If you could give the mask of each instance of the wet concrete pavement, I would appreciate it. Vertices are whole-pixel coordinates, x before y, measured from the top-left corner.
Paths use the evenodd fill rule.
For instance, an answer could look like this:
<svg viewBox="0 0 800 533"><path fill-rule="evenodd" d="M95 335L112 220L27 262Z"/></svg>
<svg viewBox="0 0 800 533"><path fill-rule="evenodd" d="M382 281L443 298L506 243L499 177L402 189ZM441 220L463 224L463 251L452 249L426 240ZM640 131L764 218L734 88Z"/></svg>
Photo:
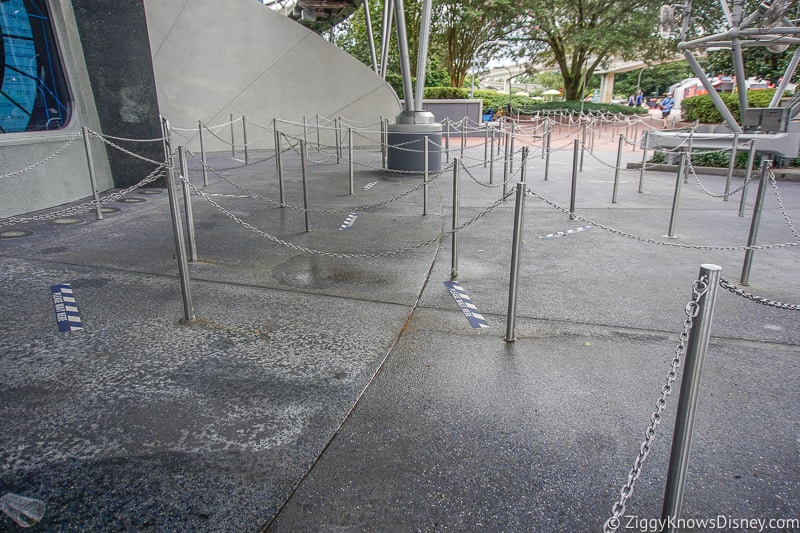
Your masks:
<svg viewBox="0 0 800 533"><path fill-rule="evenodd" d="M35 221L4 228L33 232L25 237L0 239L2 294L7 309L0 330L1 493L12 492L42 499L48 505L41 531L599 531L625 483L674 356L692 286L702 263L720 264L723 277L736 284L740 274L756 186L749 186L746 217L738 217L738 195L726 202L708 195L694 177L682 189L675 239L666 238L675 183L672 173L648 172L639 194L639 171L622 171L618 203L611 203L616 145L609 132L585 158L577 189L576 221L538 198L569 207L572 144L565 130L554 144L547 181L536 145L528 162L524 236L514 343L505 341L514 203L513 195L459 232L457 279L490 327L473 329L444 283L452 280L451 238L435 239L452 225L452 170L443 173L431 184L429 214L422 217L422 190L404 196L421 178L382 172L377 152L358 150L354 196L349 196L347 165L312 150L309 165L310 232L306 232L303 212L251 197L279 198L273 161L219 172L240 187L235 188L212 173L206 192L227 214L195 194L193 206L199 261L189 264L196 321L185 323L166 191L138 191L125 196L146 201L122 204L97 222L90 211L76 225ZM795 311L765 306L719 290L689 470L684 517L800 518L800 444L795 377L800 367L800 321ZM673 394L626 513L628 523L660 516L676 402ZM779 302L800 303L797 246L755 251L748 291ZM460 223L482 213L502 196L502 165L496 165L491 188L480 145L465 150L460 183ZM758 243L787 243L797 240L786 221L800 218L800 183L778 182L776 194L769 185ZM83 330L59 333L49 286L71 283L83 321ZM299 158L291 151L284 158L286 203L302 206ZM718 194L724 189L724 176L699 176L703 187ZM217 169L235 166L230 154L212 154L208 163ZM624 162L641 162L641 152L627 147ZM0 530L15 530L12 521L0 516ZM359 214L347 229L339 229L353 211Z"/></svg>

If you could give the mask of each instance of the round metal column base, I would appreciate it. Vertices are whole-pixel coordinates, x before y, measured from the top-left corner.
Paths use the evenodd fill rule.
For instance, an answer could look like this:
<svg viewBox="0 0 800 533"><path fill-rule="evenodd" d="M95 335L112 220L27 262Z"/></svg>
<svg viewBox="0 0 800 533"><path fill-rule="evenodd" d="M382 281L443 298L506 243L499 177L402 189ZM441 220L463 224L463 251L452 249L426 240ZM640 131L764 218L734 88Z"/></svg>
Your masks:
<svg viewBox="0 0 800 533"><path fill-rule="evenodd" d="M442 125L438 123L426 124L401 124L389 124L387 132L388 141L387 156L387 168L391 170L419 173L425 172L424 142L428 142L428 172L437 172L441 170L442 153L443 149L442 140Z"/></svg>

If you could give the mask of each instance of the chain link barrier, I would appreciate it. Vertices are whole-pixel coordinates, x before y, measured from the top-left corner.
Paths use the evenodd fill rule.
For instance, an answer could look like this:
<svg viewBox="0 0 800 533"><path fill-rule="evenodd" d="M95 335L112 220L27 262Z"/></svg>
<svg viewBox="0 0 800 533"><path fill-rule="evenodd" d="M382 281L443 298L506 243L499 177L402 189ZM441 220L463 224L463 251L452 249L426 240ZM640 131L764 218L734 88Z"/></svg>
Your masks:
<svg viewBox="0 0 800 533"><path fill-rule="evenodd" d="M127 188L108 195L103 197L98 201L93 200L63 209L49 212L29 217L0 217L0 227L45 220L51 220L78 215L96 209L96 208L118 200L136 190L155 181L164 175L165 163L161 163L156 169L139 182Z"/></svg>
<svg viewBox="0 0 800 533"><path fill-rule="evenodd" d="M364 211L388 205L408 196L424 187L426 183L422 183L392 198L378 203L332 210L323 210L309 209L279 202L263 196L251 190L236 183L213 168L206 164L205 168L230 185L247 195L247 197L264 201L276 207L281 207L298 211L303 212L327 214L348 213L355 211ZM440 170L433 178L428 180L427 185L431 184L440 176L452 168L452 164ZM197 155L188 150L186 154L196 159ZM182 174L181 178L186 179Z"/></svg>
<svg viewBox="0 0 800 533"><path fill-rule="evenodd" d="M239 218L212 199L210 195L203 191L180 175L178 176L196 193L222 213L241 226L275 243L297 251L310 254L330 257L350 259L387 257L414 251L418 249L438 242L467 227L476 222L501 204L515 192L510 192L476 215L466 222L452 230L444 232L433 238L404 248L368 253L351 253L322 251L302 246L283 240L260 229Z"/></svg>
<svg viewBox="0 0 800 533"><path fill-rule="evenodd" d="M661 422L662 414L666 407L667 396L671 395L673 385L677 378L677 371L686 352L687 343L694 321L700 311L699 300L708 290L708 278L705 276L693 282L691 299L687 304L684 311L686 316L672 362L659 398L656 402L656 409L650 417L650 424L645 431L645 438L641 445L633 466L628 475L627 481L620 491L620 499L613 504L611 517L604 524L603 533L615 533L621 525L620 519L624 516L627 503L633 493L635 485L641 474L643 465L651 450L653 442L656 436L656 429Z"/></svg>
<svg viewBox="0 0 800 533"><path fill-rule="evenodd" d="M616 235L646 243L658 245L699 250L724 251L735 251L762 250L780 248L788 248L800 245L800 241L784 243L748 246L720 246L698 245L661 241L655 239L643 237L614 229L572 212L567 208L561 206L543 196L528 187L527 194L535 197L544 203L576 219Z"/></svg>
<svg viewBox="0 0 800 533"><path fill-rule="evenodd" d="M730 284L730 282L725 279L721 278L719 285L733 294L766 306L780 309L796 311L800 311L800 305L796 304L789 304L776 301L763 297L758 296L743 290Z"/></svg>

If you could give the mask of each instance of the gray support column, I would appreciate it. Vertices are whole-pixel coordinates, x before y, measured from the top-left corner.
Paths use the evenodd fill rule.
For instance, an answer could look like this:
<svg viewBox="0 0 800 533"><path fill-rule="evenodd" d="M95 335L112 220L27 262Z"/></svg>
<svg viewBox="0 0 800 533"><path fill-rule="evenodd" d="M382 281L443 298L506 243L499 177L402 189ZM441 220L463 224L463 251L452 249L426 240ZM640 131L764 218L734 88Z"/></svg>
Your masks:
<svg viewBox="0 0 800 533"><path fill-rule="evenodd" d="M381 46L380 74L382 78L386 77L390 43L391 29L393 18L394 4L393 0L384 0Z"/></svg>
<svg viewBox="0 0 800 533"><path fill-rule="evenodd" d="M689 50L684 50L684 56L692 69L705 88L715 106L720 113L727 124L734 133L743 133L741 128L711 83L707 78L702 67Z"/></svg>
<svg viewBox="0 0 800 533"><path fill-rule="evenodd" d="M417 59L417 82L415 98L415 110L422 110L425 84L427 56L431 22L432 0L423 0L419 36L419 43Z"/></svg>
<svg viewBox="0 0 800 533"><path fill-rule="evenodd" d="M798 67L798 63L800 63L800 47L797 47L791 60L785 72L773 97L769 107L779 107L781 98Z"/></svg>
<svg viewBox="0 0 800 533"><path fill-rule="evenodd" d="M394 0L395 13L400 66L404 93L404 111L416 111L412 85L406 25L403 0Z"/></svg>
<svg viewBox="0 0 800 533"><path fill-rule="evenodd" d="M371 15L369 5L369 0L363 0L363 5L368 39L370 47L370 55L373 69L375 73L380 75L376 52L375 42L371 20Z"/></svg>

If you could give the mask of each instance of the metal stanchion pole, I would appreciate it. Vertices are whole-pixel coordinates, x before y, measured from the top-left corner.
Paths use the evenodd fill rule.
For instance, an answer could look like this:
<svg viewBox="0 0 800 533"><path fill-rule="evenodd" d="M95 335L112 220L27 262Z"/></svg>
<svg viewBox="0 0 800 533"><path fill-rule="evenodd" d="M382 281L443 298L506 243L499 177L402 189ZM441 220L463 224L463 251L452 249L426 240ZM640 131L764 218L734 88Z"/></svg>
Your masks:
<svg viewBox="0 0 800 533"><path fill-rule="evenodd" d="M233 113L230 113L230 121L231 139L231 143L232 157L235 157L235 146L234 125L234 117Z"/></svg>
<svg viewBox="0 0 800 533"><path fill-rule="evenodd" d="M489 183L493 185L493 178L495 155L494 156L495 134L495 128L492 128L491 134L491 138L490 143L491 143L490 150L490 154L491 156L489 162Z"/></svg>
<svg viewBox="0 0 800 533"><path fill-rule="evenodd" d="M459 186L460 164L460 160L454 157L453 164L453 202L452 225L452 240L451 269L451 278L458 277L458 233L457 231L459 215Z"/></svg>
<svg viewBox="0 0 800 533"><path fill-rule="evenodd" d="M516 341L515 334L515 327L520 255L521 257L524 211L524 205L527 185L522 182L517 184L516 189L515 217L513 231L511 264L506 331L505 339L507 343Z"/></svg>
<svg viewBox="0 0 800 533"><path fill-rule="evenodd" d="M382 146L383 168L386 169L387 167L388 142L388 133L389 119L387 118L383 121L384 127L381 140Z"/></svg>
<svg viewBox="0 0 800 533"><path fill-rule="evenodd" d="M186 321L191 321L195 320L195 314L189 282L189 273L188 264L186 260L183 232L177 200L177 194L174 173L174 168L172 164L168 162L166 169L166 178L172 224L176 250L176 255L179 267L179 275L183 298L184 314Z"/></svg>
<svg viewBox="0 0 800 533"><path fill-rule="evenodd" d="M335 120L335 129L336 151L336 160L337 164L340 164L342 154L341 137L341 117L337 117Z"/></svg>
<svg viewBox="0 0 800 533"><path fill-rule="evenodd" d="M729 194L733 172L735 167L735 162L737 154L738 144L738 140L739 134L734 132L733 142L730 160L726 180L726 184L723 199L723 201L729 201Z"/></svg>
<svg viewBox="0 0 800 533"><path fill-rule="evenodd" d="M512 121L511 124L511 130L509 140L510 144L510 148L509 173L513 175L514 157L515 149L516 127L516 122Z"/></svg>
<svg viewBox="0 0 800 533"><path fill-rule="evenodd" d="M348 150L349 172L349 194L352 195L354 194L354 155L353 138L352 127L348 127Z"/></svg>
<svg viewBox="0 0 800 533"><path fill-rule="evenodd" d="M279 201L281 207L286 207L285 200L284 179L282 169L281 155L282 149L281 144L281 135L282 135L279 131L276 136L276 159L278 171L279 193Z"/></svg>
<svg viewBox="0 0 800 533"><path fill-rule="evenodd" d="M675 531L673 525L681 515L686 476L688 468L694 422L700 393L704 360L708 348L716 298L722 268L712 264L703 264L700 268L699 279L706 284L708 290L697 299L697 316L693 319L686 353L682 380L675 421L662 514L662 520L665 524L661 532L671 533Z"/></svg>
<svg viewBox="0 0 800 533"><path fill-rule="evenodd" d="M203 179L203 183L204 187L208 186L207 166L206 159L204 144L203 126L202 121L198 121L198 128L200 148Z"/></svg>
<svg viewBox="0 0 800 533"><path fill-rule="evenodd" d="M429 137L425 136L424 139L424 162L423 185L423 216L426 216L428 213L428 197L429 191L428 187L429 165Z"/></svg>
<svg viewBox="0 0 800 533"><path fill-rule="evenodd" d="M307 176L307 168L306 164L307 156L307 147L304 141L301 141L301 169L303 189L304 210L305 218L305 232L311 232L309 206L309 200Z"/></svg>
<svg viewBox="0 0 800 533"><path fill-rule="evenodd" d="M670 221L667 238L674 238L678 237L674 234L674 230L679 202L682 178L685 173L685 168L687 165L688 154L685 152L681 154L681 160L677 176Z"/></svg>
<svg viewBox="0 0 800 533"><path fill-rule="evenodd" d="M87 160L88 170L92 192L94 200L96 213L96 220L103 220L102 207L100 203L99 193L97 185L92 152L90 142L90 135L88 127L82 127L82 132Z"/></svg>
<svg viewBox="0 0 800 533"><path fill-rule="evenodd" d="M508 190L508 184L510 173L510 146L509 137L510 133L506 132L504 136L505 138L504 164L503 185L503 196L506 197Z"/></svg>
<svg viewBox="0 0 800 533"><path fill-rule="evenodd" d="M248 145L247 135L246 122L246 117L242 114L242 118L243 142L244 156L245 164L249 164Z"/></svg>
<svg viewBox="0 0 800 533"><path fill-rule="evenodd" d="M617 203L618 195L618 191L620 176L620 172L622 152L625 138L623 134L619 134L618 150L615 171L614 184L612 198L612 203Z"/></svg>
<svg viewBox="0 0 800 533"><path fill-rule="evenodd" d="M275 149L276 167L276 171L280 178L281 172L281 160L280 156L281 152L281 145L280 134L277 122L277 118L273 118L274 145Z"/></svg>
<svg viewBox="0 0 800 533"><path fill-rule="evenodd" d="M487 166L488 160L489 135L489 125L488 123L484 123L485 127L484 156L484 168L488 167Z"/></svg>
<svg viewBox="0 0 800 533"><path fill-rule="evenodd" d="M738 216L743 218L746 202L749 182L752 176L753 167L756 155L756 148L757 140L753 139L750 144L745 179L741 193L740 206Z"/></svg>
<svg viewBox="0 0 800 533"><path fill-rule="evenodd" d="M545 143L549 144L549 138L551 129L549 116L545 120L543 136L542 137L542 154L541 156L543 160L545 157Z"/></svg>
<svg viewBox="0 0 800 533"><path fill-rule="evenodd" d="M574 141L574 147L573 164L571 186L570 211L569 219L574 221L575 217L576 197L577 180L579 160L579 152L582 152L579 147L580 141L576 138Z"/></svg>
<svg viewBox="0 0 800 533"><path fill-rule="evenodd" d="M449 164L450 158L450 120L448 117L446 120L446 128L445 143L446 163L447 161Z"/></svg>
<svg viewBox="0 0 800 533"><path fill-rule="evenodd" d="M688 175L689 171L689 167L691 163L691 159L693 152L693 144L694 128L689 132L688 147L688 159L687 164L684 169L684 183L689 183Z"/></svg>
<svg viewBox="0 0 800 533"><path fill-rule="evenodd" d="M308 138L307 123L307 119L305 115L303 115L303 138L307 145L308 145Z"/></svg>
<svg viewBox="0 0 800 533"><path fill-rule="evenodd" d="M762 160L760 171L760 177L759 186L753 212L747 246L750 247L755 246L757 239L766 186L768 180L769 170L772 165L772 160ZM749 285L749 277L753 258L754 250L748 249L746 251L740 281L740 285Z"/></svg>
<svg viewBox="0 0 800 533"><path fill-rule="evenodd" d="M635 152L637 143L636 140L638 139L639 127L639 122L637 121L634 126L634 135L633 133L632 139L634 139L634 142L632 144L632 151Z"/></svg>
<svg viewBox="0 0 800 533"><path fill-rule="evenodd" d="M581 146L580 155L580 163L579 168L581 172L583 171L584 161L584 154L586 147L586 134L587 124L584 122L582 130L581 140L580 142Z"/></svg>
<svg viewBox="0 0 800 533"><path fill-rule="evenodd" d="M544 148L545 159L544 180L547 181L549 174L549 167L551 151L551 143L552 127L548 129L545 150Z"/></svg>
<svg viewBox="0 0 800 533"><path fill-rule="evenodd" d="M184 146L178 146L178 158L184 198L184 206L186 214L186 219L188 243L189 260L193 262L198 260L196 245L195 233L193 219L193 213L191 199L191 189L189 185L188 166L186 162L185 151Z"/></svg>
<svg viewBox="0 0 800 533"><path fill-rule="evenodd" d="M467 131L467 124L465 118L463 122L462 120L461 133L460 158L464 158L464 150L466 145Z"/></svg>
<svg viewBox="0 0 800 533"><path fill-rule="evenodd" d="M316 142L317 152L321 151L320 129L320 115L316 113Z"/></svg>
<svg viewBox="0 0 800 533"><path fill-rule="evenodd" d="M521 153L520 181L525 183L527 172L527 162L529 155L529 147L523 146Z"/></svg>
<svg viewBox="0 0 800 533"><path fill-rule="evenodd" d="M650 137L648 129L644 133L644 140L643 155L640 173L640 176L638 192L641 193L643 192L643 185L647 159L647 155L649 144Z"/></svg>

